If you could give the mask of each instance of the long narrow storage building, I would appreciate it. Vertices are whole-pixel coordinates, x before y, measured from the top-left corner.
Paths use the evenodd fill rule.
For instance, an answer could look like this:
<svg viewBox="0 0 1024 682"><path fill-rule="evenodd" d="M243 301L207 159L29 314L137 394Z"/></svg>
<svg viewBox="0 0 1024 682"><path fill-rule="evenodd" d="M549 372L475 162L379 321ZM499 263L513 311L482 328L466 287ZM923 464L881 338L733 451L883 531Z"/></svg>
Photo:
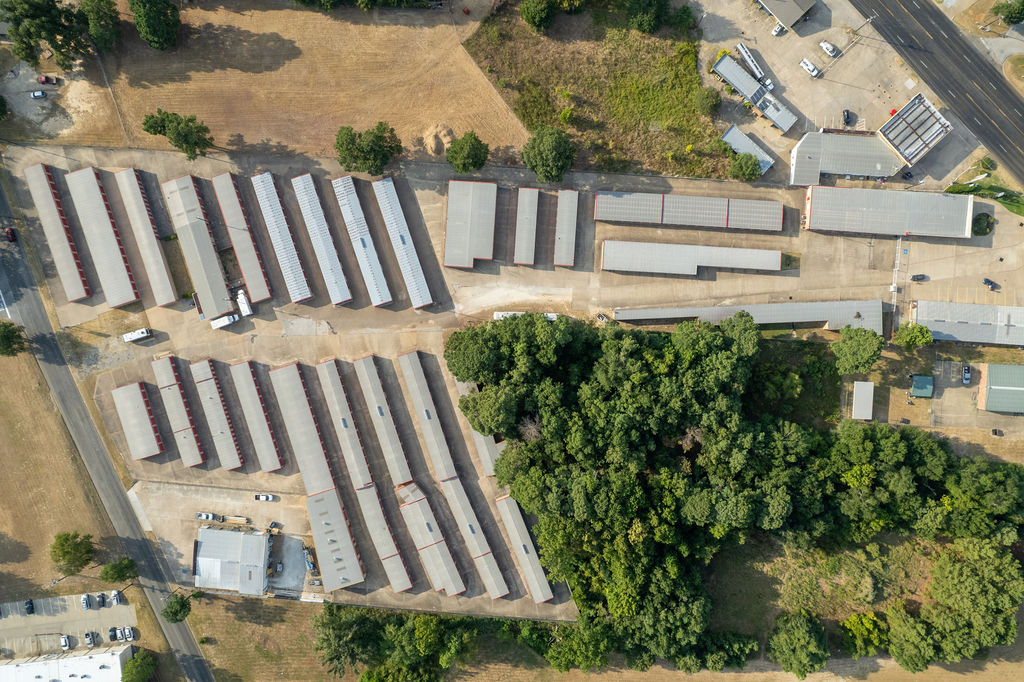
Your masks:
<svg viewBox="0 0 1024 682"><path fill-rule="evenodd" d="M783 225L784 204L777 201L742 199L731 199L723 197L676 195L672 194L664 195L650 193L598 191L595 198L595 219L600 222L663 225L674 227L712 228L766 232L781 232Z"/></svg>
<svg viewBox="0 0 1024 682"><path fill-rule="evenodd" d="M435 591L444 591L449 597L464 593L465 587L436 519L425 496L414 482L398 489L397 493L400 500L400 511L415 545L430 582Z"/></svg>
<svg viewBox="0 0 1024 682"><path fill-rule="evenodd" d="M150 288L157 306L169 306L178 301L178 295L173 282L159 237L149 202L144 191L138 171L132 167L116 172L115 178L143 264Z"/></svg>
<svg viewBox="0 0 1024 682"><path fill-rule="evenodd" d="M225 405L222 391L211 360L208 359L191 364L190 369L211 436L214 448L222 468L229 470L238 469L244 465L238 446L236 435Z"/></svg>
<svg viewBox="0 0 1024 682"><path fill-rule="evenodd" d="M91 293L55 184L52 169L45 164L38 164L24 169L25 176L57 273L69 303L90 297Z"/></svg>
<svg viewBox="0 0 1024 682"><path fill-rule="evenodd" d="M536 231L538 211L539 188L518 188L517 209L513 263L517 265L533 265L535 260Z"/></svg>
<svg viewBox="0 0 1024 682"><path fill-rule="evenodd" d="M199 196L197 182L193 176L188 175L162 183L162 191L198 301L200 316L212 319L230 312L235 308L226 285L224 275L204 208Z"/></svg>
<svg viewBox="0 0 1024 682"><path fill-rule="evenodd" d="M379 376L374 356L368 356L355 362L354 365L360 385L393 485L398 486L413 480Z"/></svg>
<svg viewBox="0 0 1024 682"><path fill-rule="evenodd" d="M496 443L494 437L482 434L470 426L473 439L482 468L486 476L495 476L495 462L503 450L507 442ZM467 395L477 391L476 384L469 382L456 382L457 389L460 395Z"/></svg>
<svg viewBox="0 0 1024 682"><path fill-rule="evenodd" d="M497 187L496 183L471 181L450 180L448 188L445 233L444 265L448 267L473 268L475 260L492 260L493 256Z"/></svg>
<svg viewBox="0 0 1024 682"><path fill-rule="evenodd" d="M372 305L376 307L388 304L393 300L362 210L351 176L345 176L332 180L332 184L360 270L361 275L368 292Z"/></svg>
<svg viewBox="0 0 1024 682"><path fill-rule="evenodd" d="M182 463L189 467L198 466L206 460L191 413L174 357L166 356L153 361L151 365L155 376L155 384L158 388L172 434Z"/></svg>
<svg viewBox="0 0 1024 682"><path fill-rule="evenodd" d="M553 593L538 559L534 543L531 538L517 502L506 494L495 501L510 541L512 553L519 565L529 591L537 605L553 599Z"/></svg>
<svg viewBox="0 0 1024 682"><path fill-rule="evenodd" d="M308 173L291 179L306 229L327 288L332 305L340 305L351 300L352 296L324 213L318 195L312 175Z"/></svg>
<svg viewBox="0 0 1024 682"><path fill-rule="evenodd" d="M139 295L109 203L95 167L88 167L67 174L65 178L107 304L112 307L120 307L139 300Z"/></svg>
<svg viewBox="0 0 1024 682"><path fill-rule="evenodd" d="M697 267L707 267L767 271L780 271L782 267L782 251L665 243L631 242L605 240L602 245L601 270L674 275L697 275Z"/></svg>
<svg viewBox="0 0 1024 682"><path fill-rule="evenodd" d="M575 249L577 229L578 199L578 192L574 190L559 190L558 195L554 258L554 266L574 267L575 261Z"/></svg>
<svg viewBox="0 0 1024 682"><path fill-rule="evenodd" d="M156 425L149 399L144 384L136 382L115 388L111 393L128 446L133 460L139 460L158 455L163 449L163 443Z"/></svg>
<svg viewBox="0 0 1024 682"><path fill-rule="evenodd" d="M230 370L233 383L261 471L265 472L278 471L282 466L279 448L270 423L262 393L256 378L254 366L250 360L231 365Z"/></svg>
<svg viewBox="0 0 1024 682"><path fill-rule="evenodd" d="M250 301L255 303L272 298L271 288L267 278L264 264L255 244L249 221L241 201L235 177L230 173L225 173L212 178L212 183L218 203Z"/></svg>
<svg viewBox="0 0 1024 682"><path fill-rule="evenodd" d="M251 178L257 201L281 270L291 302L295 303L310 299L312 295L287 222L271 172L266 172Z"/></svg>
<svg viewBox="0 0 1024 682"><path fill-rule="evenodd" d="M410 231L391 178L386 178L373 183L373 187L410 299L413 308L421 308L432 304L433 302Z"/></svg>

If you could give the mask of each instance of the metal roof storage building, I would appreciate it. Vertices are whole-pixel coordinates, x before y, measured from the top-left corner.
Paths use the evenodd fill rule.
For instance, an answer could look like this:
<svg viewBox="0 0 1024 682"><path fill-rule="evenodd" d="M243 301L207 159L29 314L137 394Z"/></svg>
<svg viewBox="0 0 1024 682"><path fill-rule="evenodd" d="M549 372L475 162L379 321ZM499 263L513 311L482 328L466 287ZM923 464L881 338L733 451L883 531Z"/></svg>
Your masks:
<svg viewBox="0 0 1024 682"><path fill-rule="evenodd" d="M414 482L396 490L400 501L400 511L415 545L429 580L435 591L444 591L449 598L465 591L465 587L435 517L425 496Z"/></svg>
<svg viewBox="0 0 1024 682"><path fill-rule="evenodd" d="M472 268L476 259L491 260L493 256L497 187L496 183L450 180L448 189L445 242L444 265L449 267Z"/></svg>
<svg viewBox="0 0 1024 682"><path fill-rule="evenodd" d="M111 393L120 422L133 460L139 460L159 454L163 449L162 439L159 434L145 387L140 381L115 388Z"/></svg>
<svg viewBox="0 0 1024 682"><path fill-rule="evenodd" d="M867 381L855 381L853 388L852 413L851 418L857 420L872 420L873 410L874 383Z"/></svg>
<svg viewBox="0 0 1024 682"><path fill-rule="evenodd" d="M433 302L409 228L391 178L386 178L373 183L373 188L407 289L413 308L421 308L432 304Z"/></svg>
<svg viewBox="0 0 1024 682"><path fill-rule="evenodd" d="M307 389L298 364L294 363L270 370L270 375L276 399L293 454L302 477L307 495L313 495L336 487L319 432L308 398Z"/></svg>
<svg viewBox="0 0 1024 682"><path fill-rule="evenodd" d="M65 180L74 204L107 304L113 307L119 307L139 300L139 294L106 196L95 168L89 167L66 174Z"/></svg>
<svg viewBox="0 0 1024 682"><path fill-rule="evenodd" d="M815 4L816 0L757 0L759 4L775 17L777 21L785 26L790 28L805 15Z"/></svg>
<svg viewBox="0 0 1024 682"><path fill-rule="evenodd" d="M1012 365L981 363L979 370L978 409L994 412L1017 414L1024 414L1024 365Z"/></svg>
<svg viewBox="0 0 1024 682"><path fill-rule="evenodd" d="M518 188L517 209L513 263L517 265L533 265L535 258L536 232L538 208L539 190L535 188Z"/></svg>
<svg viewBox="0 0 1024 682"><path fill-rule="evenodd" d="M871 329L882 335L882 300L867 300L754 304L723 306L621 309L615 311L614 316L617 321L638 323L665 320L677 320L696 319L716 325L740 311L748 311L757 325L824 323L826 329L837 330L847 325Z"/></svg>
<svg viewBox="0 0 1024 682"><path fill-rule="evenodd" d="M122 682L122 667L134 657L135 648L130 642L121 643L114 641L98 649L85 649L68 651L60 655L48 654L33 657L4 659L0 660L0 682L33 682L37 680L54 681L63 681L73 679L87 679L91 682Z"/></svg>
<svg viewBox="0 0 1024 682"><path fill-rule="evenodd" d="M775 162L768 153L750 137L732 124L721 137L732 149L736 154L751 153L758 161L761 175L767 172Z"/></svg>
<svg viewBox="0 0 1024 682"><path fill-rule="evenodd" d="M777 201L738 199L719 197L617 192L601 192L597 193L595 204L595 219L601 222L651 224L673 226L687 226L781 232L783 225L783 204Z"/></svg>
<svg viewBox="0 0 1024 682"><path fill-rule="evenodd" d="M806 197L806 225L808 229L817 231L898 236L904 235L966 239L970 237L974 212L974 197L970 195L959 195L906 191L824 186L813 186L808 189Z"/></svg>
<svg viewBox="0 0 1024 682"><path fill-rule="evenodd" d="M230 173L225 173L212 178L212 183L220 209L250 301L254 303L270 299L272 294L261 257L254 242L250 224L241 201L235 177Z"/></svg>
<svg viewBox="0 0 1024 682"><path fill-rule="evenodd" d="M891 117L878 131L878 135L902 160L907 166L912 166L941 141L952 130L952 126L924 96L919 93Z"/></svg>
<svg viewBox="0 0 1024 682"><path fill-rule="evenodd" d="M257 201L282 273L292 303L308 300L312 297L280 200L272 174L266 172L251 178Z"/></svg>
<svg viewBox="0 0 1024 682"><path fill-rule="evenodd" d="M664 201L664 195L648 193L628 192L598 191L595 198L595 220L600 221L614 223L661 224Z"/></svg>
<svg viewBox="0 0 1024 682"><path fill-rule="evenodd" d="M769 93L768 89L747 72L741 65L728 54L723 54L711 68L757 109L774 125L784 133L788 131L797 121L797 116L783 106Z"/></svg>
<svg viewBox="0 0 1024 682"><path fill-rule="evenodd" d="M903 160L893 153L889 146L876 135L863 131L841 132L810 132L805 134L790 153L791 166L790 185L807 186L818 184L821 174L876 178L887 178L896 174L904 165Z"/></svg>
<svg viewBox="0 0 1024 682"><path fill-rule="evenodd" d="M405 563L400 554L389 526L383 512L382 505L375 485L369 485L356 489L355 493L365 525L393 592L399 593L409 589L413 586Z"/></svg>
<svg viewBox="0 0 1024 682"><path fill-rule="evenodd" d="M43 164L38 164L24 169L25 177L59 278L68 301L77 301L89 297L91 292L68 225L55 184L51 168Z"/></svg>
<svg viewBox="0 0 1024 682"><path fill-rule="evenodd" d="M362 391L393 485L397 486L412 480L410 469L396 429L377 369L374 356L369 356L356 361L354 365Z"/></svg>
<svg viewBox="0 0 1024 682"><path fill-rule="evenodd" d="M470 426L473 439L485 476L495 476L494 463L506 445L506 441L502 441L500 444L496 443L494 437L481 434ZM467 395L477 390L477 384L457 381L456 385L460 395Z"/></svg>
<svg viewBox="0 0 1024 682"><path fill-rule="evenodd" d="M440 482L440 488L448 504L464 542L487 592L491 599L498 599L507 595L509 590L498 564L491 550L480 523L467 496L462 483L456 476Z"/></svg>
<svg viewBox="0 0 1024 682"><path fill-rule="evenodd" d="M458 476L454 464L422 367L418 350L398 357L398 361L412 401L415 413L426 443L435 478L440 481Z"/></svg>
<svg viewBox="0 0 1024 682"><path fill-rule="evenodd" d="M332 180L332 186L354 250L361 274L373 306L385 305L393 301L362 209L350 175Z"/></svg>
<svg viewBox="0 0 1024 682"><path fill-rule="evenodd" d="M320 573L325 591L330 592L362 583L365 579L358 553L353 541L346 514L336 487L307 497L306 503L319 564Z"/></svg>
<svg viewBox="0 0 1024 682"><path fill-rule="evenodd" d="M520 568L530 594L537 605L553 599L553 593L538 558L534 544L529 534L519 506L512 497L505 495L496 500L497 507L510 541L510 548Z"/></svg>
<svg viewBox="0 0 1024 682"><path fill-rule="evenodd" d="M238 469L244 465L239 449L234 429L228 414L219 382L210 359L192 363L190 367L193 379L212 439L215 450L222 468L229 470Z"/></svg>
<svg viewBox="0 0 1024 682"><path fill-rule="evenodd" d="M163 248L160 242L150 205L142 186L138 171L132 167L115 173L120 195L128 216L130 224L156 304L160 306L168 306L178 301L178 295L170 275Z"/></svg>
<svg viewBox="0 0 1024 682"><path fill-rule="evenodd" d="M579 192L573 190L559 190L558 196L554 256L554 266L574 267L575 259L575 249L577 229L578 199Z"/></svg>
<svg viewBox="0 0 1024 682"><path fill-rule="evenodd" d="M932 332L934 340L967 342L996 345L1024 345L1024 307L1017 307L997 305L957 303L917 300L914 311L915 321L927 327Z"/></svg>
<svg viewBox="0 0 1024 682"><path fill-rule="evenodd" d="M203 317L216 318L232 311L235 307L225 284L224 275L204 208L200 199L195 177L188 175L162 183L162 191L200 307L200 313Z"/></svg>
<svg viewBox="0 0 1024 682"><path fill-rule="evenodd" d="M601 269L611 271L677 275L696 275L698 267L707 267L772 271L781 271L781 251L677 244L604 240L602 248Z"/></svg>
<svg viewBox="0 0 1024 682"><path fill-rule="evenodd" d="M282 466L280 452L270 424L261 390L256 379L255 371L251 360L231 365L230 371L233 383L261 471L268 472L279 470Z"/></svg>
<svg viewBox="0 0 1024 682"><path fill-rule="evenodd" d="M184 391L174 358L168 356L152 361L151 366L155 376L155 384L158 388L172 434L182 463L189 468L204 463L205 457Z"/></svg>
<svg viewBox="0 0 1024 682"><path fill-rule="evenodd" d="M321 205L312 175L307 173L292 179L292 183L304 222L314 250L332 305L338 305L350 301L352 297L328 224Z"/></svg>
<svg viewBox="0 0 1024 682"><path fill-rule="evenodd" d="M263 596L268 589L267 567L270 561L270 536L262 532L242 532L201 527L198 532L198 538L195 545L195 588L236 591L243 595Z"/></svg>

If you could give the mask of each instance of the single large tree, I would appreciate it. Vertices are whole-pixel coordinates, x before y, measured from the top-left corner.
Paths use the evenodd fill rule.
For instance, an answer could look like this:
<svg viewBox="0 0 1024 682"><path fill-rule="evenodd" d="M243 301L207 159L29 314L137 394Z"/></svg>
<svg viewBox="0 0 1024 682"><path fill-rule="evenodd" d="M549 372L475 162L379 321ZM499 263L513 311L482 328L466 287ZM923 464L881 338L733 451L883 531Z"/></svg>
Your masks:
<svg viewBox="0 0 1024 682"><path fill-rule="evenodd" d="M128 581L138 577L139 573L137 563L129 557L123 557L115 561L104 565L99 574L100 579L106 582L113 583L120 583Z"/></svg>
<svg viewBox="0 0 1024 682"><path fill-rule="evenodd" d="M57 65L63 69L70 69L83 56L91 51L88 39L88 20L82 11L60 0L0 0L0 21L9 23L8 34L13 44L12 51L15 57L32 65L37 65L44 43L52 49Z"/></svg>
<svg viewBox="0 0 1024 682"><path fill-rule="evenodd" d="M159 663L158 659L147 650L141 649L129 660L123 663L121 677L122 682L148 682L156 673Z"/></svg>
<svg viewBox="0 0 1024 682"><path fill-rule="evenodd" d="M180 593L176 593L170 598L161 612L161 615L170 623L177 623L183 621L189 614L191 610L191 603L190 598Z"/></svg>
<svg viewBox="0 0 1024 682"><path fill-rule="evenodd" d="M0 320L0 355L5 356L14 356L28 349L29 345L23 328L10 320Z"/></svg>
<svg viewBox="0 0 1024 682"><path fill-rule="evenodd" d="M88 33L93 42L100 51L109 52L121 38L120 23L120 16L114 0L81 0L80 9L88 19Z"/></svg>
<svg viewBox="0 0 1024 682"><path fill-rule="evenodd" d="M457 173L468 173L481 168L485 165L489 152L489 146L485 143L472 131L468 131L460 138L455 139L447 150L447 159Z"/></svg>
<svg viewBox="0 0 1024 682"><path fill-rule="evenodd" d="M539 32L543 32L552 25L557 13L557 8L552 0L523 0L520 9L520 16L526 23Z"/></svg>
<svg viewBox="0 0 1024 682"><path fill-rule="evenodd" d="M557 128L545 125L537 127L530 139L523 148L522 157L527 167L536 173L539 182L560 182L565 174L571 167L575 159L576 149L565 132Z"/></svg>
<svg viewBox="0 0 1024 682"><path fill-rule="evenodd" d="M783 670L794 674L797 678L802 680L809 674L823 669L829 655L824 629L820 622L805 611L789 614L781 614L776 620L774 631L768 642L768 657L780 665Z"/></svg>
<svg viewBox="0 0 1024 682"><path fill-rule="evenodd" d="M95 552L91 535L81 535L76 531L60 533L56 535L50 549L50 556L57 569L64 575L70 575L77 574L89 564Z"/></svg>
<svg viewBox="0 0 1024 682"><path fill-rule="evenodd" d="M202 122L197 120L196 115L183 116L174 112L168 112L158 109L155 114L147 114L143 121L143 130L153 135L164 135L172 145L185 153L187 159L192 162L199 156L205 156L207 149L213 146L213 139L209 134L209 128Z"/></svg>
<svg viewBox="0 0 1024 682"><path fill-rule="evenodd" d="M364 172L376 176L381 175L394 156L402 152L402 144L393 128L383 121L379 121L375 127L358 133L350 126L341 127L337 133L335 147L340 164L348 171Z"/></svg>
<svg viewBox="0 0 1024 682"><path fill-rule="evenodd" d="M899 327L893 338L893 342L897 345L902 346L905 350L910 351L917 347L929 345L933 342L933 336L929 329L924 325L913 323L908 323Z"/></svg>
<svg viewBox="0 0 1024 682"><path fill-rule="evenodd" d="M761 172L759 162L756 156L751 153L745 152L734 156L731 162L730 171L730 178L751 181L758 180L761 176Z"/></svg>
<svg viewBox="0 0 1024 682"><path fill-rule="evenodd" d="M132 12L137 30L140 36L144 40L152 47L159 50L164 50L175 45L180 25L180 19L178 7L172 0L129 0L129 7Z"/></svg>
<svg viewBox="0 0 1024 682"><path fill-rule="evenodd" d="M998 3L992 7L992 12L1000 16L1009 24L1013 24L1024 23L1024 0L1008 0L1010 1Z"/></svg>
<svg viewBox="0 0 1024 682"><path fill-rule="evenodd" d="M842 375L868 372L881 356L881 351L884 345L884 339L873 330L866 328L857 328L847 325L841 331L840 340L831 343L830 347L836 358L837 371Z"/></svg>

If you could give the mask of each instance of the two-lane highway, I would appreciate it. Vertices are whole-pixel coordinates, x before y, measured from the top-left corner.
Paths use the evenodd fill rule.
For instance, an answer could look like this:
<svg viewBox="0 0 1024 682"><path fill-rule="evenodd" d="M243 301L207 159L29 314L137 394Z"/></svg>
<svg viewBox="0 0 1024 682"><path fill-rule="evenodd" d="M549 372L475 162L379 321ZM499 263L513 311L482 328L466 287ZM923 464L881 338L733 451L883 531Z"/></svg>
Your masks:
<svg viewBox="0 0 1024 682"><path fill-rule="evenodd" d="M1020 182L1024 183L1024 99L1007 82L999 70L964 37L957 26L940 11L933 0L849 0L866 19L870 18L875 29L898 53L1001 164L1001 169L1009 172Z"/></svg>

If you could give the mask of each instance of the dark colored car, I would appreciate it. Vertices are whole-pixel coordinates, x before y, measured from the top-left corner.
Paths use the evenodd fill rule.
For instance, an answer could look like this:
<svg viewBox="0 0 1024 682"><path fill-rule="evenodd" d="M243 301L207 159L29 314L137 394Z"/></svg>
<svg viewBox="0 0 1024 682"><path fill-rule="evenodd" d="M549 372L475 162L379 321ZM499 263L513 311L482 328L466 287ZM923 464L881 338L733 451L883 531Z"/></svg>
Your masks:
<svg viewBox="0 0 1024 682"><path fill-rule="evenodd" d="M962 383L966 385L970 384L971 378L971 373L970 366L965 363L962 367Z"/></svg>
<svg viewBox="0 0 1024 682"><path fill-rule="evenodd" d="M901 176L903 179L908 180L912 179L913 175L910 171L907 171L903 173L902 172Z"/></svg>
<svg viewBox="0 0 1024 682"><path fill-rule="evenodd" d="M844 125L851 125L852 115L850 111L845 108L842 113L843 117L843 121Z"/></svg>
<svg viewBox="0 0 1024 682"><path fill-rule="evenodd" d="M26 614L34 614L34 605L32 600L26 600L24 604Z"/></svg>
<svg viewBox="0 0 1024 682"><path fill-rule="evenodd" d="M37 76L36 82L40 84L55 84L55 79L49 76Z"/></svg>
<svg viewBox="0 0 1024 682"><path fill-rule="evenodd" d="M106 597L105 593L97 593L96 598L98 608L103 608L106 604Z"/></svg>
<svg viewBox="0 0 1024 682"><path fill-rule="evenodd" d="M9 242L16 242L17 238L16 234L13 228L9 227L4 228L4 233L6 237Z"/></svg>
<svg viewBox="0 0 1024 682"><path fill-rule="evenodd" d="M111 625L108 632L108 640L112 642L117 640L117 628Z"/></svg>
<svg viewBox="0 0 1024 682"><path fill-rule="evenodd" d="M997 286L997 283L988 278L983 278L983 285L987 286L991 290L995 290Z"/></svg>
<svg viewBox="0 0 1024 682"><path fill-rule="evenodd" d="M924 274L915 274L910 277L911 282L912 281L917 282L923 281L927 279L927 276Z"/></svg>

